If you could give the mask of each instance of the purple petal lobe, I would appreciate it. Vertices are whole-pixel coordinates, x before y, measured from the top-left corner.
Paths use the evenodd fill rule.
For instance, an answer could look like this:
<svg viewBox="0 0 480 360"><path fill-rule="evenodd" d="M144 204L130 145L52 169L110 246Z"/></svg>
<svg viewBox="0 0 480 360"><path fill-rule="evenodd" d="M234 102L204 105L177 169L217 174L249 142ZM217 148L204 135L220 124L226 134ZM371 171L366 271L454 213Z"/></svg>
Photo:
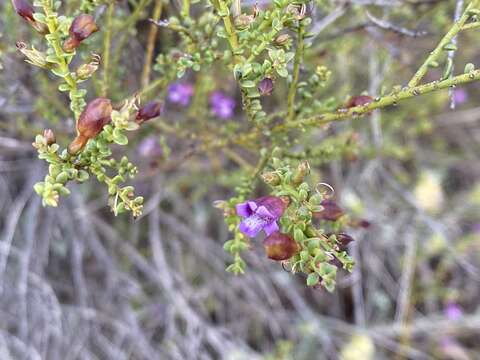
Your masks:
<svg viewBox="0 0 480 360"><path fill-rule="evenodd" d="M251 215L252 213L252 212L248 203L249 202L244 202L246 203L241 203L236 205L236 211L237 215L244 217L247 217Z"/></svg>
<svg viewBox="0 0 480 360"><path fill-rule="evenodd" d="M256 209L255 213L261 217L264 218L273 219L275 218L269 210L264 206L260 206Z"/></svg>
<svg viewBox="0 0 480 360"><path fill-rule="evenodd" d="M247 203L252 213L253 212L258 208L256 207L258 207L255 201L247 201Z"/></svg>
<svg viewBox="0 0 480 360"><path fill-rule="evenodd" d="M279 229L279 228L276 222L274 221L264 226L264 230L267 236L269 236L273 233L278 231Z"/></svg>
<svg viewBox="0 0 480 360"><path fill-rule="evenodd" d="M240 223L239 230L246 235L250 237L255 237L262 229L265 225L266 224L265 220L260 217L256 215L253 215L246 218Z"/></svg>

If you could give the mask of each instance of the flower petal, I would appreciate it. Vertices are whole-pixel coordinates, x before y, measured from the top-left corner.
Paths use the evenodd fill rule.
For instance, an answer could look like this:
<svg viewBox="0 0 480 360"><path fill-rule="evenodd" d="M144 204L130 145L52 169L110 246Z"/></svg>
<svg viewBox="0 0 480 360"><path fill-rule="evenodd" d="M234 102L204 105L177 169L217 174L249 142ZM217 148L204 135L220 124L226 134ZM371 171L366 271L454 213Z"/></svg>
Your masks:
<svg viewBox="0 0 480 360"><path fill-rule="evenodd" d="M248 217L247 217L240 223L239 230L243 233L249 237L254 237L263 229L266 224L265 220L260 217L256 215L252 215Z"/></svg>
<svg viewBox="0 0 480 360"><path fill-rule="evenodd" d="M237 215L244 217L247 217L251 215L252 213L251 209L247 201L246 203L241 203L236 205L236 211Z"/></svg>
<svg viewBox="0 0 480 360"><path fill-rule="evenodd" d="M278 224L274 221L264 226L264 228L263 228L267 236L269 236L273 233L279 231L279 229Z"/></svg>
<svg viewBox="0 0 480 360"><path fill-rule="evenodd" d="M252 212L256 210L258 206L256 202L254 201L247 201L247 203L250 208L250 209Z"/></svg>
<svg viewBox="0 0 480 360"><path fill-rule="evenodd" d="M262 218L273 219L275 218L273 214L264 206L260 206L255 210L255 214L256 214L262 217Z"/></svg>

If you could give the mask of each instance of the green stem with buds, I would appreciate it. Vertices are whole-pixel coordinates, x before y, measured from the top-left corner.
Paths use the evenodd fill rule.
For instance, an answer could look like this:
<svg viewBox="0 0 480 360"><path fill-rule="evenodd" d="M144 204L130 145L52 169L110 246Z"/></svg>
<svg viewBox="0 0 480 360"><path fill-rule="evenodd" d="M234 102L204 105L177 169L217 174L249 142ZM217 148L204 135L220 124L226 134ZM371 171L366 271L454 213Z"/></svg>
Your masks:
<svg viewBox="0 0 480 360"><path fill-rule="evenodd" d="M425 61L417 71L408 84L408 87L413 87L418 85L427 72L430 67L435 65L445 46L451 43L452 39L460 32L465 24L471 16L470 10L472 10L477 4L479 0L473 0L467 7L463 14L460 18L452 27L442 39L436 48L430 54Z"/></svg>
<svg viewBox="0 0 480 360"><path fill-rule="evenodd" d="M238 38L236 33L235 28L231 20L230 13L228 6L223 0L218 0L218 6L216 6L223 21L228 38L229 43L236 60L236 51L238 48Z"/></svg>
<svg viewBox="0 0 480 360"><path fill-rule="evenodd" d="M69 66L65 58L65 53L62 48L60 39L57 33L58 29L58 23L56 15L53 10L50 1L47 0L43 2L43 10L46 18L46 22L49 32L46 38L48 42L54 50L56 57L58 73L66 74L63 77L64 81L68 84L71 102L71 108L74 113L75 119L79 117L82 109L78 97L73 96L77 91L77 84L70 71Z"/></svg>
<svg viewBox="0 0 480 360"><path fill-rule="evenodd" d="M106 28L103 47L104 47L103 56L103 78L102 82L101 95L105 97L108 93L109 79L110 57L111 36L112 32L112 19L115 5L112 0L108 6L106 17Z"/></svg>
<svg viewBox="0 0 480 360"><path fill-rule="evenodd" d="M457 85L468 83L476 80L480 80L480 70L474 70L472 72L460 75L441 81L435 81L420 86L404 88L397 92L393 92L386 96L379 98L368 104L354 107L347 109L341 109L334 113L328 113L317 115L298 121L289 123L275 127L272 131L280 131L293 128L301 128L305 126L315 126L329 123L331 122L344 120L366 114L376 109L383 108L395 104L399 101L411 98L438 90L453 87Z"/></svg>
<svg viewBox="0 0 480 360"><path fill-rule="evenodd" d="M303 58L304 48L304 27L300 21L298 29L298 39L297 48L295 54L294 62L293 75L288 94L287 105L287 122L293 120L295 107L294 105L298 82L300 69L300 65Z"/></svg>

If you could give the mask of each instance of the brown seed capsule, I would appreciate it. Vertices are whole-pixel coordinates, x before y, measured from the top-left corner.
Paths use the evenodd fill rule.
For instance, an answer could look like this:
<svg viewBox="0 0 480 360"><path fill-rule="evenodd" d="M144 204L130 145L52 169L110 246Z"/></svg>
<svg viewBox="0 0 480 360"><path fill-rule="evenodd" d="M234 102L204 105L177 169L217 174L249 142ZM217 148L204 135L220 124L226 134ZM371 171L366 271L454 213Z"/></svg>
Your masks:
<svg viewBox="0 0 480 360"><path fill-rule="evenodd" d="M55 135L51 129L45 129L43 135L44 138L46 139L47 145L51 145L55 143L56 141Z"/></svg>
<svg viewBox="0 0 480 360"><path fill-rule="evenodd" d="M25 61L35 66L43 68L51 68L52 64L46 60L46 54L42 52L37 50L33 46L30 50L26 44L22 42L17 42L16 44L17 50L21 52L25 57Z"/></svg>
<svg viewBox="0 0 480 360"><path fill-rule="evenodd" d="M97 98L89 103L79 117L77 124L77 136L71 144L69 145L68 150L70 154L75 154L82 150L88 141L98 135L106 124L108 124L111 120L112 105L110 100L106 98Z"/></svg>
<svg viewBox="0 0 480 360"><path fill-rule="evenodd" d="M290 40L291 39L289 34L288 34L285 33L280 35L275 38L274 43L279 46L282 46L287 44Z"/></svg>
<svg viewBox="0 0 480 360"><path fill-rule="evenodd" d="M12 0L12 2L14 9L18 15L24 18L25 20L30 21L35 21L33 17L34 9L30 3L25 0Z"/></svg>
<svg viewBox="0 0 480 360"><path fill-rule="evenodd" d="M240 30L243 30L249 27L251 23L253 23L255 19L256 18L252 15L251 15L242 14L236 17L235 16L234 23L235 27Z"/></svg>
<svg viewBox="0 0 480 360"><path fill-rule="evenodd" d="M266 172L261 175L261 176L264 182L269 185L274 186L280 184L281 180L278 174L274 172Z"/></svg>
<svg viewBox="0 0 480 360"><path fill-rule="evenodd" d="M70 27L69 32L69 38L65 41L63 46L65 51L70 52L74 51L78 47L82 41L86 39L98 30L98 28L94 20L93 16L86 14L81 14L74 19Z"/></svg>
<svg viewBox="0 0 480 360"><path fill-rule="evenodd" d="M258 86L258 90L261 96L268 96L272 94L274 86L273 81L272 79L267 77L260 81L259 85Z"/></svg>
<svg viewBox="0 0 480 360"><path fill-rule="evenodd" d="M135 120L137 124L141 124L144 122L157 117L162 113L163 108L163 104L159 102L153 101L140 108L138 111L136 115L136 120Z"/></svg>
<svg viewBox="0 0 480 360"><path fill-rule="evenodd" d="M13 7L17 14L26 20L39 32L43 34L48 33L48 29L46 25L38 22L34 19L33 15L35 11L31 4L25 0L12 0Z"/></svg>
<svg viewBox="0 0 480 360"><path fill-rule="evenodd" d="M295 255L300 249L299 245L288 235L277 232L275 232L263 240L263 244L268 257L269 258L278 261L286 260Z"/></svg>
<svg viewBox="0 0 480 360"><path fill-rule="evenodd" d="M320 204L323 208L323 210L318 212L314 212L314 217L321 220L334 221L338 220L344 214L343 210L339 207L335 201L331 200L323 200Z"/></svg>
<svg viewBox="0 0 480 360"><path fill-rule="evenodd" d="M97 54L92 54L92 57L90 62L85 64L80 65L76 72L77 79L82 80L86 80L92 76L97 70L99 66L101 59L101 57Z"/></svg>

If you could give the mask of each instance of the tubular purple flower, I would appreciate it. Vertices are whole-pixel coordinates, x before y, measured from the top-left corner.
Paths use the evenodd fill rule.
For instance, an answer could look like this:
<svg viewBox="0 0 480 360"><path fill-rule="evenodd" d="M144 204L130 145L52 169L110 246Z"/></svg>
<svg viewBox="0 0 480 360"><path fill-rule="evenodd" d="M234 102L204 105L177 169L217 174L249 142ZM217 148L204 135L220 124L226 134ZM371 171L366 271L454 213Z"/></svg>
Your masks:
<svg viewBox="0 0 480 360"><path fill-rule="evenodd" d="M463 316L463 312L460 306L457 304L453 302L449 302L445 308L444 309L444 313L446 317L450 320L455 321L459 319Z"/></svg>
<svg viewBox="0 0 480 360"><path fill-rule="evenodd" d="M235 101L234 99L219 91L216 91L211 94L210 99L210 104L212 112L218 117L222 119L228 119L232 117L234 113L235 105Z"/></svg>
<svg viewBox="0 0 480 360"><path fill-rule="evenodd" d="M193 86L188 83L173 83L168 88L168 100L171 102L185 107L190 103L190 99L194 92Z"/></svg>
<svg viewBox="0 0 480 360"><path fill-rule="evenodd" d="M241 216L244 218L240 224L239 228L241 232L250 237L254 237L262 230L264 230L267 236L279 230L277 222L283 214L287 206L282 200L281 198L273 196L267 196L241 203L236 205L236 209L237 215Z"/></svg>
<svg viewBox="0 0 480 360"><path fill-rule="evenodd" d="M453 90L453 99L455 103L459 105L463 104L467 102L469 97L468 93L465 89L461 88L459 88Z"/></svg>
<svg viewBox="0 0 480 360"><path fill-rule="evenodd" d="M152 136L146 138L141 141L137 148L139 155L143 157L148 158L156 157L162 155L162 149L157 138L156 138Z"/></svg>

